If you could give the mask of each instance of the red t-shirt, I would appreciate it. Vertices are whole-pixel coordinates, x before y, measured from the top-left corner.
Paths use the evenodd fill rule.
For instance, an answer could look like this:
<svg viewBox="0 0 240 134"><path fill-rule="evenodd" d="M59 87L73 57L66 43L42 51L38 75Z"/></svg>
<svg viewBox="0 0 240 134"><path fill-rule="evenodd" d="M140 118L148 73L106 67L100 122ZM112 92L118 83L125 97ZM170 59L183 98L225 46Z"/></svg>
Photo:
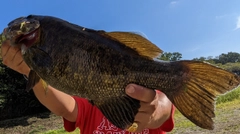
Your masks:
<svg viewBox="0 0 240 134"><path fill-rule="evenodd" d="M108 121L97 107L89 103L86 99L74 96L75 101L77 102L78 108L78 112L77 121L75 122L70 122L67 120L63 118L64 122L64 126L65 130L69 132L74 131L78 126L79 130L80 128L81 134L165 134L165 132L168 132L172 130L174 126L173 117L173 116L175 109L173 105L172 108L172 113L169 119L160 127L156 129L146 129L139 133L132 133L125 130L122 130L118 128L112 124Z"/></svg>

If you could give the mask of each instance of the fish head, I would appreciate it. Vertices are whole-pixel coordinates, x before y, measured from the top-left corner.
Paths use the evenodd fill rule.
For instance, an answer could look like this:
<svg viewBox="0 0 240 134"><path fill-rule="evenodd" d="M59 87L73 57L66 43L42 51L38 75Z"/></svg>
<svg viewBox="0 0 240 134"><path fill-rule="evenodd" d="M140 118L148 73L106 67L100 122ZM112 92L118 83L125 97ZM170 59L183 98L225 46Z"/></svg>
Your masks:
<svg viewBox="0 0 240 134"><path fill-rule="evenodd" d="M25 49L29 47L35 43L39 38L40 34L40 22L36 19L32 17L31 16L24 17L20 17L16 19L15 19L8 24L8 28L7 26L3 31L2 36L2 40L10 40L10 45L15 46L20 46L20 47Z"/></svg>

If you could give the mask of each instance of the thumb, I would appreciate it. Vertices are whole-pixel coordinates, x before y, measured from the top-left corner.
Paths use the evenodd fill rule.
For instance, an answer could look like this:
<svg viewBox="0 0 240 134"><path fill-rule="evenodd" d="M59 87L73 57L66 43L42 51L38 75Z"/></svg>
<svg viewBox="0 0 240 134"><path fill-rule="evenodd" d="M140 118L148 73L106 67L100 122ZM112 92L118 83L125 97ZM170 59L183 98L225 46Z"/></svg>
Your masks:
<svg viewBox="0 0 240 134"><path fill-rule="evenodd" d="M125 90L126 94L135 99L145 102L152 102L150 101L154 100L156 94L155 90L146 88L146 87L141 86L134 84L131 84L127 85L127 86Z"/></svg>

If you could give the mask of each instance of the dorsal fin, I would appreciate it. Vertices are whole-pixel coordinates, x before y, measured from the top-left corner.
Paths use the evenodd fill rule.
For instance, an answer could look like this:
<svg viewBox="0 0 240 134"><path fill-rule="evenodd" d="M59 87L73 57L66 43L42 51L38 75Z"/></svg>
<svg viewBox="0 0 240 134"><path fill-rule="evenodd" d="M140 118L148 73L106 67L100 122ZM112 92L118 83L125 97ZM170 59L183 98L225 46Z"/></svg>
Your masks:
<svg viewBox="0 0 240 134"><path fill-rule="evenodd" d="M154 44L145 38L140 35L134 33L128 32L104 32L102 31L99 33L105 36L109 36L113 39L118 41L127 46L138 52L140 56L141 55L147 57L151 59L152 59L158 56L162 53L162 50L159 48Z"/></svg>

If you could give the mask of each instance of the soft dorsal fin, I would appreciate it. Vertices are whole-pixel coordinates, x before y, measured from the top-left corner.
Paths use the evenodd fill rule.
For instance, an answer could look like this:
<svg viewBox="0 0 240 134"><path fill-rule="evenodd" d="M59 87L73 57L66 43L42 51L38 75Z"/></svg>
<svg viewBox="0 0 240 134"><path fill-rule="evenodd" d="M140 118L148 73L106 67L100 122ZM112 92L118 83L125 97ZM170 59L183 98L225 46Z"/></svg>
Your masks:
<svg viewBox="0 0 240 134"><path fill-rule="evenodd" d="M162 53L162 50L159 48L154 44L145 38L140 35L134 33L128 32L103 32L100 34L105 34L118 41L133 49L139 53L139 55L145 56L151 59L152 59L158 56Z"/></svg>

